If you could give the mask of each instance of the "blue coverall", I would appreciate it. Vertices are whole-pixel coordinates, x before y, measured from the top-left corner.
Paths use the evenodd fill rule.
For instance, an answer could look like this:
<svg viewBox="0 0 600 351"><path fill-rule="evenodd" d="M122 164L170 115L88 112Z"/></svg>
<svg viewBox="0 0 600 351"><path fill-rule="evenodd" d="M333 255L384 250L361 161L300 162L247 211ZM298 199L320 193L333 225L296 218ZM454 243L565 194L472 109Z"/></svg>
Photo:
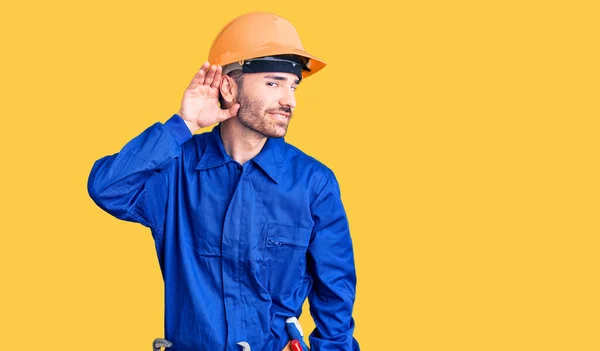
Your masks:
<svg viewBox="0 0 600 351"><path fill-rule="evenodd" d="M352 316L356 283L353 248L346 214L342 204L338 182L330 169L280 138L269 138L258 155L242 165L228 155L223 147L219 124L209 132L193 135L177 113L163 123L155 123L125 145L120 152L95 161L89 177L88 190L91 197L100 208L120 219L139 223L150 228L154 240L165 288L165 337L174 343L172 351L240 351L237 342L247 341L254 351L279 351L290 341L285 328L285 318L301 315L303 303L307 297L316 327L309 337L312 351L360 350L354 335L354 320Z"/></svg>

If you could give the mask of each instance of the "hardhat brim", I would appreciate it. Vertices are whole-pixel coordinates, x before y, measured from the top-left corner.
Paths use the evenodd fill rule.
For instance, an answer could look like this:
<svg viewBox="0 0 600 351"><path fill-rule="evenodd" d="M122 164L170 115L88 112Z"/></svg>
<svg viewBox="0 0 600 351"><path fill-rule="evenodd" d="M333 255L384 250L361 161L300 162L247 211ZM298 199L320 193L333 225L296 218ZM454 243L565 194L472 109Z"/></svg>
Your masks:
<svg viewBox="0 0 600 351"><path fill-rule="evenodd" d="M324 61L305 51L297 32L293 26L288 20L269 12L251 12L239 16L233 19L221 29L211 45L208 61L213 64L223 66L236 62L243 63L242 61L268 56L287 55L291 54L307 58L309 71L302 71L303 79L318 72L327 65Z"/></svg>
<svg viewBox="0 0 600 351"><path fill-rule="evenodd" d="M251 57L249 56L239 56L235 57L233 53L230 55L222 57L221 62L213 62L215 64L223 66L231 63L243 61L260 57L279 55L292 54L304 57L309 59L308 65L309 71L302 71L303 79L308 77L316 73L322 69L327 65L324 61L313 55L303 50L293 48L273 50L273 49L266 48L262 50L256 50Z"/></svg>

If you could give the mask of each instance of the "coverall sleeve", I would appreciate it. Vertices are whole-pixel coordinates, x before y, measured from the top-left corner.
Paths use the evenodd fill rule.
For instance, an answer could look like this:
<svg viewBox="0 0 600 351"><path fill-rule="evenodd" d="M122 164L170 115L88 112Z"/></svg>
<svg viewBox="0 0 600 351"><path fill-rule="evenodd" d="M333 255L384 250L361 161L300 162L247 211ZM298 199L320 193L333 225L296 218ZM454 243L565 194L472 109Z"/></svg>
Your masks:
<svg viewBox="0 0 600 351"><path fill-rule="evenodd" d="M153 229L153 235L161 235L164 224L167 194L169 182L167 172L168 168L181 153L181 145L187 140L191 138L192 134L179 115L174 115L164 123L155 123L125 145L118 153L101 158L94 163L88 179L88 193L95 203L105 211L119 219L139 223Z"/></svg>
<svg viewBox="0 0 600 351"><path fill-rule="evenodd" d="M352 242L347 217L341 199L339 185L334 175L330 173L326 179L325 185L312 206L313 219L315 223L313 237L308 249L307 260L307 269L313 281L312 288L308 296L311 314L316 327L309 337L310 346L312 351L357 351L361 349L353 335L355 326L352 315L356 289L356 275Z"/></svg>

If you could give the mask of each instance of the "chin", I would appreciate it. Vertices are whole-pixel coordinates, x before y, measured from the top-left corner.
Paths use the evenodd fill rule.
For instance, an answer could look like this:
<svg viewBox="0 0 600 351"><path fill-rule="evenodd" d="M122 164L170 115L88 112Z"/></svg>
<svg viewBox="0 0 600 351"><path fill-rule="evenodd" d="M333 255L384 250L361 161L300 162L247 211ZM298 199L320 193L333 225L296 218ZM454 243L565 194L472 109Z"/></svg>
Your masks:
<svg viewBox="0 0 600 351"><path fill-rule="evenodd" d="M277 128L275 128L275 129L272 134L274 134L270 137L279 138L284 137L287 133L287 124L285 127Z"/></svg>
<svg viewBox="0 0 600 351"><path fill-rule="evenodd" d="M285 124L279 124L263 125L255 129L256 130L261 134L266 137L273 138L279 138L284 137L287 133L288 125L287 123Z"/></svg>
<svg viewBox="0 0 600 351"><path fill-rule="evenodd" d="M285 131L273 131L269 133L262 133L265 137L274 138L280 138L284 137L287 133L287 130L283 130Z"/></svg>
<svg viewBox="0 0 600 351"><path fill-rule="evenodd" d="M269 123L271 124L263 123L253 123L243 118L238 117L241 123L247 128L265 137L270 138L280 138L284 137L287 133L288 125L287 123L282 124L276 123Z"/></svg>

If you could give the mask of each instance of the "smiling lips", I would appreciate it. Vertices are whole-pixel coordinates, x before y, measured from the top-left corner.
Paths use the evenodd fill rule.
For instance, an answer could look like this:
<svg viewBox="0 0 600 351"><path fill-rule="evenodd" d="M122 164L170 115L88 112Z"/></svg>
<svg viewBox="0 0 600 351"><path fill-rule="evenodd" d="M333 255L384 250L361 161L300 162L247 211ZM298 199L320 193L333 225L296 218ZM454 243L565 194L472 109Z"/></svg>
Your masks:
<svg viewBox="0 0 600 351"><path fill-rule="evenodd" d="M290 113L281 111L269 111L268 113L279 119L284 121L289 119L290 115Z"/></svg>

